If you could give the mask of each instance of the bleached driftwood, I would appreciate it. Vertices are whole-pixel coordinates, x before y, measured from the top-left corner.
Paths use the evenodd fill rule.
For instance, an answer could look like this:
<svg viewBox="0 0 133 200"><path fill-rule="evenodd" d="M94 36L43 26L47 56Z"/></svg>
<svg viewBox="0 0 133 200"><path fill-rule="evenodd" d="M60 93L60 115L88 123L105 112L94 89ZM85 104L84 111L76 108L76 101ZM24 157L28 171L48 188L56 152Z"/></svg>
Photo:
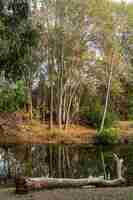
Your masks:
<svg viewBox="0 0 133 200"><path fill-rule="evenodd" d="M76 187L80 187L92 185L93 186L103 186L101 187L108 186L117 186L125 182L125 180L122 176L122 169L123 159L119 159L117 155L115 154L113 154L116 162L117 176L117 178L112 180L106 180L102 177L93 177L91 176L87 178L74 179L70 178L48 178L44 177L34 178L23 178L23 181L18 181L21 182L21 186L20 186L16 184L16 192L19 193L19 187L22 192L23 188L24 187L26 191L27 188L27 191L32 190L41 189L46 188L44 189L51 188L57 188Z"/></svg>
<svg viewBox="0 0 133 200"><path fill-rule="evenodd" d="M119 159L119 158L114 152L113 156L114 154L114 159L115 159L117 166L116 164L117 167L116 172L117 170L117 175L118 179L123 179L122 174L122 167L124 159L123 161L123 159Z"/></svg>

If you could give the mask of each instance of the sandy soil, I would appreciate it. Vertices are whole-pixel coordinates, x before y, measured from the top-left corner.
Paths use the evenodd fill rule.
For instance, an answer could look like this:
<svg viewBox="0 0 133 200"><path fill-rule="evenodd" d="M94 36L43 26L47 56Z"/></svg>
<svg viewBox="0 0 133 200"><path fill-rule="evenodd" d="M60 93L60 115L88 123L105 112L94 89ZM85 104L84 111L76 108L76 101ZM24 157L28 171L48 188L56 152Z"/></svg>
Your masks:
<svg viewBox="0 0 133 200"><path fill-rule="evenodd" d="M0 200L133 200L133 187L128 187L124 188L106 188L88 189L61 189L49 190L34 192L30 193L26 195L18 195L14 194L13 189L1 189L0 192Z"/></svg>
<svg viewBox="0 0 133 200"><path fill-rule="evenodd" d="M38 120L34 120L30 121L26 118L25 114L21 113L1 113L0 111L0 144L8 144L13 143L17 144L32 143L41 143L45 144L52 143L87 143L91 143L96 133L96 130L91 127L78 125L72 125L65 130L66 129L63 129L59 130L58 126L54 125L52 130L49 129L49 125L45 123L43 124Z"/></svg>
<svg viewBox="0 0 133 200"><path fill-rule="evenodd" d="M96 130L93 128L88 126L78 125L72 125L66 129L67 130L63 129L60 130L57 125L54 125L52 130L49 129L49 125L45 123L43 125L39 120L35 120L29 121L26 114L24 113L1 113L0 111L0 144L8 144L13 143L17 144L32 143L39 143L43 144L54 143L58 144L62 143L69 144L77 144L81 143L84 144L88 143L90 144L94 143L94 139L96 135ZM119 121L121 122L117 122L115 126L119 128L120 136L123 142L133 141L133 122L123 121Z"/></svg>

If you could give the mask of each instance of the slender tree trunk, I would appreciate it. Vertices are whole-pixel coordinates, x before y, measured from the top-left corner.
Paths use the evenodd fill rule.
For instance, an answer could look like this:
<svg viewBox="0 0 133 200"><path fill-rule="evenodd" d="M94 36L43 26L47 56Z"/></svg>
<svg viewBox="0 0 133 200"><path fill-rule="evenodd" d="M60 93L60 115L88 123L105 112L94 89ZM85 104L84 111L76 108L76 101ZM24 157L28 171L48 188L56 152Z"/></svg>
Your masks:
<svg viewBox="0 0 133 200"><path fill-rule="evenodd" d="M63 97L63 88L62 84L63 86L62 80L62 76L61 74L60 80L60 84L59 97L59 106L58 110L59 108L58 113L58 121L59 127L61 130L62 126L62 111Z"/></svg>
<svg viewBox="0 0 133 200"><path fill-rule="evenodd" d="M53 94L53 86L51 81L51 85L50 92L51 92L50 97L50 129L54 128L53 127L53 99L54 101Z"/></svg>
<svg viewBox="0 0 133 200"><path fill-rule="evenodd" d="M29 9L28 13L28 17L31 17L32 15L32 0L27 0Z"/></svg>
<svg viewBox="0 0 133 200"><path fill-rule="evenodd" d="M60 78L59 85L60 85L59 88L59 106L58 117L58 122L60 130L62 127L62 113L63 99L63 67L61 62L60 69L61 67L60 72L60 76L59 80Z"/></svg>
<svg viewBox="0 0 133 200"><path fill-rule="evenodd" d="M109 98L110 94L111 84L113 72L113 63L112 62L113 56L112 54L111 61L110 72L108 82L107 89L106 100L105 104L104 111L103 115L100 129L99 134L103 131L104 126L107 112L109 102Z"/></svg>
<svg viewBox="0 0 133 200"><path fill-rule="evenodd" d="M40 121L44 123L45 121L45 109L46 105L45 107L46 101L46 100L45 96L46 98L45 93L46 93L45 88L45 78L42 76L40 76L40 85L39 89L40 87L39 92L40 93L38 99L39 102L38 105L40 113ZM41 97L41 102L40 100Z"/></svg>
<svg viewBox="0 0 133 200"><path fill-rule="evenodd" d="M68 104L68 109L66 115L66 120L65 129L67 129L69 124L70 118L70 110L73 98L73 96L71 96L70 99L69 106Z"/></svg>
<svg viewBox="0 0 133 200"><path fill-rule="evenodd" d="M50 84L50 117L49 126L51 130L53 127L53 113L54 105L52 104L54 104L53 100L54 102L53 91L53 70L54 64L53 60L54 58L53 49L51 48L51 44L50 37L51 33L50 26L49 15L48 15L46 20L47 20L48 36L47 52L47 59L48 65L48 69ZM46 7L49 12L49 6L46 2Z"/></svg>
<svg viewBox="0 0 133 200"><path fill-rule="evenodd" d="M29 109L29 113L30 117L29 115L31 121L33 118L33 110L32 97L31 90L30 92L30 100Z"/></svg>
<svg viewBox="0 0 133 200"><path fill-rule="evenodd" d="M80 83L80 81L76 86L73 91L70 95L68 107L66 115L66 120L65 129L68 127L70 119L70 111L72 103L74 97L78 87Z"/></svg>
<svg viewBox="0 0 133 200"><path fill-rule="evenodd" d="M79 96L78 98L77 96L76 107L73 112L72 115L72 119L74 119L76 115L76 122L78 122L79 116L80 102L81 96Z"/></svg>
<svg viewBox="0 0 133 200"><path fill-rule="evenodd" d="M32 91L30 83L27 87L26 85L26 90L27 104L26 108L27 107L26 109L29 115L29 119L32 120L33 118L33 111L32 98Z"/></svg>
<svg viewBox="0 0 133 200"><path fill-rule="evenodd" d="M49 125L51 130L53 127L53 99L54 101L53 94L53 55L50 54L53 52L51 52L49 44L49 40L48 43L48 63L49 73L50 87L50 122Z"/></svg>
<svg viewBox="0 0 133 200"><path fill-rule="evenodd" d="M63 117L63 123L67 122L66 121L66 103L67 97L67 93L68 92L64 91L64 95L63 106L63 114L62 119Z"/></svg>
<svg viewBox="0 0 133 200"><path fill-rule="evenodd" d="M62 96L60 94L60 99L59 108L58 121L60 130L62 127Z"/></svg>
<svg viewBox="0 0 133 200"><path fill-rule="evenodd" d="M63 85L64 69L64 35L61 31L60 38L60 43L58 47L59 51L58 63L59 71L59 112L58 119L59 127L61 130L62 126L62 116L63 112L62 114L63 102ZM57 14L59 18L59 26L62 27L64 26L64 17L59 13ZM57 2L57 6L60 6L60 2L58 0Z"/></svg>
<svg viewBox="0 0 133 200"><path fill-rule="evenodd" d="M41 104L40 111L40 119L42 123L45 123L45 103L44 100Z"/></svg>

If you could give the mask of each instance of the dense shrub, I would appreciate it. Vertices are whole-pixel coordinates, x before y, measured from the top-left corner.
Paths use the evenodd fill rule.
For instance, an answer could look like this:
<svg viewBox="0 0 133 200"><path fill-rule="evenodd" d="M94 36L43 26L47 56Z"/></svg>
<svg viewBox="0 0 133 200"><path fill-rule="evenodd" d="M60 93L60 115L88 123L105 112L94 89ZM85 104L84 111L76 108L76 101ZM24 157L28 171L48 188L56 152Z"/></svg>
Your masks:
<svg viewBox="0 0 133 200"><path fill-rule="evenodd" d="M97 133L96 138L96 143L101 144L115 144L119 142L119 130L115 128L104 128L102 132L101 133Z"/></svg>
<svg viewBox="0 0 133 200"><path fill-rule="evenodd" d="M128 98L128 120L133 120L133 93L131 93Z"/></svg>
<svg viewBox="0 0 133 200"><path fill-rule="evenodd" d="M85 122L86 121L89 125L91 125L95 128L99 129L100 127L103 114L103 110L101 107L101 110L95 110L95 107L93 111L90 111L86 110L82 111L81 116L82 120L83 118ZM114 121L116 121L118 118L117 114L113 112L109 112L109 110L106 115L105 123L105 127L108 128L112 126Z"/></svg>
<svg viewBox="0 0 133 200"><path fill-rule="evenodd" d="M11 85L7 84L3 85L0 90L0 111L3 112L13 112L18 110L22 108L23 108L24 104L26 100L25 96L25 92L24 85L22 81L18 81L15 85Z"/></svg>

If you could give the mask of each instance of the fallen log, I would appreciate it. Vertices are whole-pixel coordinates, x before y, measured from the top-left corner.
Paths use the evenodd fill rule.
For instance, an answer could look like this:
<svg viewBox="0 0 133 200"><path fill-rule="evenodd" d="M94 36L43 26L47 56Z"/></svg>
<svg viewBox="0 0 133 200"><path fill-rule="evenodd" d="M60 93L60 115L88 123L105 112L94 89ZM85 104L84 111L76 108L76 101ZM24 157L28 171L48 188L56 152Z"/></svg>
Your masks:
<svg viewBox="0 0 133 200"><path fill-rule="evenodd" d="M92 177L81 179L74 179L68 178L70 179L64 178L47 178L43 177L41 178L33 178L27 179L27 186L31 189L51 188L55 188L75 187L79 187L89 185L102 186L114 186L119 185L124 182L124 180L123 178L119 179L109 180L105 180L102 178Z"/></svg>
<svg viewBox="0 0 133 200"><path fill-rule="evenodd" d="M82 187L90 185L93 186L99 186L103 187L112 186L118 186L125 182L125 180L122 176L122 167L123 159L119 159L117 155L115 153L114 156L116 162L117 168L116 166L117 172L117 178L112 180L106 180L102 177L93 177L91 176L87 178L74 179L70 178L45 178L47 177L32 178L20 177L20 181L19 179L17 179L16 186L16 193L22 193L26 191L27 192L30 190L43 189L43 188L47 189L52 188L57 188L76 187Z"/></svg>

